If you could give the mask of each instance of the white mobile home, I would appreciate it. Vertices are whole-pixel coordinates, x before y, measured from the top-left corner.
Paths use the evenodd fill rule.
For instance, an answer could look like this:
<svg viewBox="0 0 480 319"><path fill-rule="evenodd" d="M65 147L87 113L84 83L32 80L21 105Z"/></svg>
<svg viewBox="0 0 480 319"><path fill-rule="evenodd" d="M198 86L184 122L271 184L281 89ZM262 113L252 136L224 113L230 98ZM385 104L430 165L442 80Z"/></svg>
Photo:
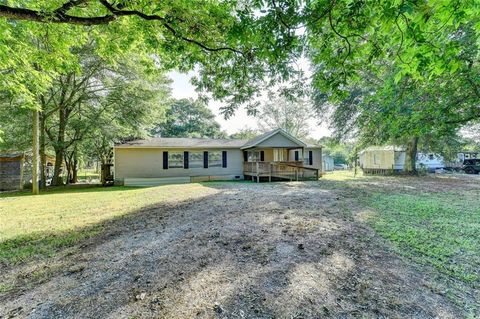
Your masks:
<svg viewBox="0 0 480 319"><path fill-rule="evenodd" d="M392 146L372 146L374 147L369 147L359 153L359 158L360 166L365 173L392 173L404 171L406 153L404 147ZM416 165L417 169L424 168L429 172L433 172L437 169L445 168L443 157L441 155L432 153L417 153Z"/></svg>

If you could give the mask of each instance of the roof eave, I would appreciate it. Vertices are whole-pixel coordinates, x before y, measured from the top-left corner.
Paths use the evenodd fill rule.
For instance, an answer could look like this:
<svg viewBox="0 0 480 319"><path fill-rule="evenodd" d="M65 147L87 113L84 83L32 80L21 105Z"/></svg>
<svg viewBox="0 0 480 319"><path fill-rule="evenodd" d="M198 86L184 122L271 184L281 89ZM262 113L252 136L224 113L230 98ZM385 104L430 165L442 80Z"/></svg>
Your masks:
<svg viewBox="0 0 480 319"><path fill-rule="evenodd" d="M282 134L285 137L298 144L302 147L307 147L307 144L296 138L284 130L280 128L274 130L261 139L257 141L253 144L248 144L248 143L242 147L241 148L242 150L255 147L266 140L278 133Z"/></svg>

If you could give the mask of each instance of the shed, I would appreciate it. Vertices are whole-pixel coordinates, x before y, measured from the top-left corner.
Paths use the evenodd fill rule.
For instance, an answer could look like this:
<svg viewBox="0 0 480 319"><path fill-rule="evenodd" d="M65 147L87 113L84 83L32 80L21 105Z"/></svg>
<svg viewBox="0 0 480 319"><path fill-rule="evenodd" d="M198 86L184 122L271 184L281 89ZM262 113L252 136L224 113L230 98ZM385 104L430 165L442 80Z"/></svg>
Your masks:
<svg viewBox="0 0 480 319"><path fill-rule="evenodd" d="M328 155L324 155L322 156L323 166L322 164L323 171L333 171L334 169L334 160L332 156Z"/></svg>
<svg viewBox="0 0 480 319"><path fill-rule="evenodd" d="M365 173L393 173L398 172L403 170L405 161L405 148L397 146L373 146L367 148L359 153L359 158L360 166Z"/></svg>
<svg viewBox="0 0 480 319"><path fill-rule="evenodd" d="M23 173L24 175L24 165L25 157L23 153L11 153L9 154L0 154L0 191L18 190L23 188L24 178Z"/></svg>

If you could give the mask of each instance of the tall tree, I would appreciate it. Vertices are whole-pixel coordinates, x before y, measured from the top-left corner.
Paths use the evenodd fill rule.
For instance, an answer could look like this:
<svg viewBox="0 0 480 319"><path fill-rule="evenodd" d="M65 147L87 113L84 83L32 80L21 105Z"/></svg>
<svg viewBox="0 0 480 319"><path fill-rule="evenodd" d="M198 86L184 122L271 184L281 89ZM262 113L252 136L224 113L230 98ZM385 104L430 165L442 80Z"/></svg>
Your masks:
<svg viewBox="0 0 480 319"><path fill-rule="evenodd" d="M226 101L225 113L230 113L242 103L253 104L259 88L289 79L296 72L292 62L300 53L302 49L292 32L280 26L280 18L271 11L268 15L258 15L258 10L264 8L264 4L256 2L186 0L161 2L140 0L129 1L89 0L44 0L29 2L14 0L0 6L0 27L0 40L2 47L0 54L0 69L6 76L2 83L11 90L23 95L34 105L36 92L44 90L52 75L60 69L73 68L79 64L70 51L71 47L80 46L86 43L86 35L97 43L99 52L105 58L117 61L128 57L128 51L135 51L150 55L155 54L163 68L187 71L196 68L198 75L196 84L200 91L210 91L212 98ZM24 47L32 35L54 35L48 48ZM35 68L34 61L38 61L39 68ZM53 59L48 52L55 52ZM31 73L30 80L25 76Z"/></svg>
<svg viewBox="0 0 480 319"><path fill-rule="evenodd" d="M247 140L252 139L261 134L258 130L247 127L241 129L237 132L230 135L229 137L233 139L242 139Z"/></svg>
<svg viewBox="0 0 480 319"><path fill-rule="evenodd" d="M308 121L312 118L313 113L312 112L311 106L302 100L292 100L282 96L270 95L268 101L261 105L258 117L258 124L262 131L268 131L278 128L282 128L294 136L301 138L307 137L310 132L310 129Z"/></svg>
<svg viewBox="0 0 480 319"><path fill-rule="evenodd" d="M87 32L94 38L103 57L117 61L127 51L139 51L156 55L165 68L177 68L183 71L197 69L199 74L195 82L198 90L211 92L211 97L227 102L223 112L229 117L240 104L247 104L248 111L255 112L261 88L293 84L296 91L303 91L304 85L297 77L302 75L293 62L306 52L312 61L315 68L313 83L317 89L327 92L331 100L344 97L352 83L360 81L365 66L373 66L373 74L379 77L383 72L383 63L387 61L395 66L395 81L405 78L419 80L449 74L454 78L463 67L458 58L463 48L457 39L463 37L463 27L470 23L476 40L480 34L479 5L477 1L387 1L315 0L304 3L300 1L219 1L185 0L164 2L137 0L132 1L86 0L45 0L30 2L14 0L0 6L0 25L0 79L2 86L22 97L26 105L38 108L36 97L46 89L55 73L74 69L79 65L71 53L71 47L84 45ZM32 35L43 34L53 38L48 47L29 46ZM471 64L478 65L478 55ZM477 115L473 114L458 120L464 120Z"/></svg>
<svg viewBox="0 0 480 319"><path fill-rule="evenodd" d="M56 158L52 185L63 185L63 173L61 169L65 163L71 182L75 182L78 159L78 155L87 153L82 148L91 138L98 138L100 134L110 148L119 138L144 136L150 127L163 119L167 97L169 93L169 81L160 69L148 67L145 61L134 55L122 63L112 64L95 54L91 48L87 47L80 52L82 62L80 70L59 75L58 78L54 78L46 92L38 96L39 103L42 107L40 113L40 161L45 169L47 151L52 149ZM6 108L0 111L0 118L5 119L6 136L4 147L10 146L22 150L30 150L32 146L29 132L32 122L28 110L19 107L23 100L2 98ZM42 176L43 184L47 178ZM4 95L12 94L4 91Z"/></svg>
<svg viewBox="0 0 480 319"><path fill-rule="evenodd" d="M164 137L203 137L216 138L225 137L225 133L221 131L219 123L215 121L215 116L211 110L200 100L184 99L171 101L166 113L166 121L155 126L152 130L153 135Z"/></svg>
<svg viewBox="0 0 480 319"><path fill-rule="evenodd" d="M480 66L478 62L479 50L476 37L471 24L461 26L460 31L452 36L451 44L462 49L453 58L456 64L449 74L443 73L429 76L428 80L423 77L406 76L402 78L398 77L399 67L386 60L381 66L375 65L367 67L360 74L359 80L352 80L350 84L344 87L345 92L331 100L332 95L317 88L315 95L319 113L330 114L330 118L337 137L357 136L365 144L391 143L407 145L405 166L407 171L415 172L415 161L418 148L428 149L435 148L435 144L455 138L459 128L467 123L480 120L479 88Z"/></svg>

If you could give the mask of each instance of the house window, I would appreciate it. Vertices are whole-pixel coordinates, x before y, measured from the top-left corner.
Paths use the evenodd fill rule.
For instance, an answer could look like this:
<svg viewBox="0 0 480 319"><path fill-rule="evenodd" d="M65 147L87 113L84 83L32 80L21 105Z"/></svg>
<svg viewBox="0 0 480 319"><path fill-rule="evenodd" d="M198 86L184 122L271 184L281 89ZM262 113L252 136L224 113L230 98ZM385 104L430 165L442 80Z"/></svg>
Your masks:
<svg viewBox="0 0 480 319"><path fill-rule="evenodd" d="M303 161L304 165L309 165L309 166L313 165L313 151L311 150L307 150L309 151L304 150L303 152L304 158L303 156Z"/></svg>
<svg viewBox="0 0 480 319"><path fill-rule="evenodd" d="M169 152L168 155L168 168L183 168L184 166L183 159L184 161L184 156L183 152Z"/></svg>
<svg viewBox="0 0 480 319"><path fill-rule="evenodd" d="M379 154L373 154L373 161L374 165L380 165L380 158Z"/></svg>
<svg viewBox="0 0 480 319"><path fill-rule="evenodd" d="M204 165L203 160L203 152L190 152L189 155L189 167L192 168L203 168Z"/></svg>
<svg viewBox="0 0 480 319"><path fill-rule="evenodd" d="M208 167L222 167L222 152L218 151L213 151L208 153Z"/></svg>
<svg viewBox="0 0 480 319"><path fill-rule="evenodd" d="M248 162L255 162L260 161L260 152L258 151L248 151Z"/></svg>

